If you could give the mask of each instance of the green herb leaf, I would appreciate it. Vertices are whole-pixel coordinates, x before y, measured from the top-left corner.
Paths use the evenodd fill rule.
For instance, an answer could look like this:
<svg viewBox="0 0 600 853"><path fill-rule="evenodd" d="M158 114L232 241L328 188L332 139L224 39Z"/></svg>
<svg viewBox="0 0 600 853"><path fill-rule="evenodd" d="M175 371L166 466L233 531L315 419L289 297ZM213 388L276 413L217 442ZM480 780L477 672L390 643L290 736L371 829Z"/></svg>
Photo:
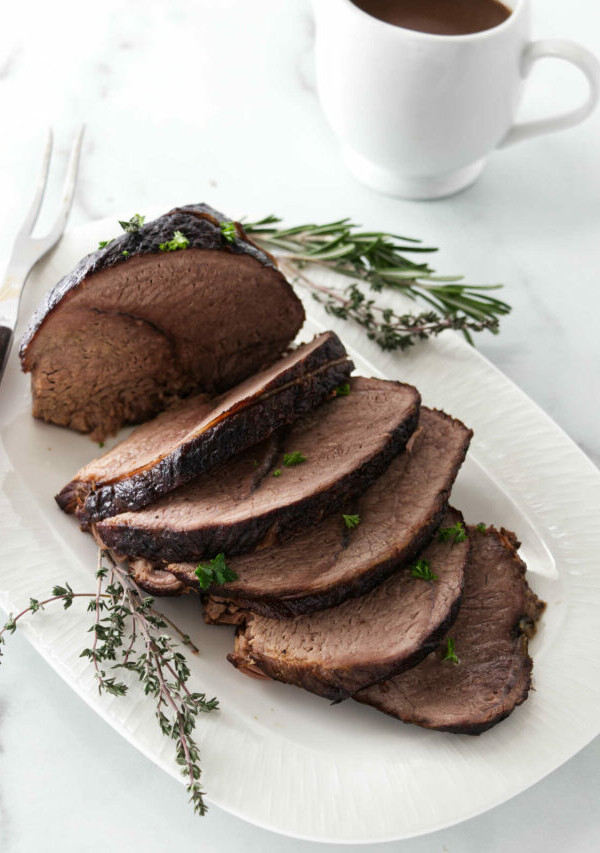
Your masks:
<svg viewBox="0 0 600 853"><path fill-rule="evenodd" d="M432 581L437 579L437 575L432 572L430 566L429 561L425 559L420 559L415 562L411 568L411 575L416 578L428 581Z"/></svg>
<svg viewBox="0 0 600 853"><path fill-rule="evenodd" d="M281 469L275 469L273 472L273 477L277 478L280 477L282 472Z"/></svg>
<svg viewBox="0 0 600 853"><path fill-rule="evenodd" d="M355 514L343 514L342 517L346 528L351 529L355 529L359 525L361 520L359 515Z"/></svg>
<svg viewBox="0 0 600 853"><path fill-rule="evenodd" d="M145 217L138 214L134 214L128 221L119 221L119 224L126 233L134 233L140 230L145 221Z"/></svg>
<svg viewBox="0 0 600 853"><path fill-rule="evenodd" d="M483 523L478 523L476 526L476 528L479 532L484 533L486 532L487 528L485 524Z"/></svg>
<svg viewBox="0 0 600 853"><path fill-rule="evenodd" d="M237 229L235 223L232 221L227 221L221 223L220 227L223 238L226 242L232 244L236 241L237 235Z"/></svg>
<svg viewBox="0 0 600 853"><path fill-rule="evenodd" d="M235 572L227 566L224 553L221 552L207 564L198 564L195 573L198 578L200 586L203 590L207 589L213 584L220 585L236 580L238 576Z"/></svg>
<svg viewBox="0 0 600 853"><path fill-rule="evenodd" d="M289 228L280 228L280 218L270 215L256 222L244 223L244 228L263 249L277 253L282 270L297 284L309 290L331 316L344 320L351 320L362 326L368 338L374 341L384 350L403 350L422 340L433 337L448 329L460 330L468 341L472 343L472 333L487 330L495 334L499 331L499 318L510 312L511 307L491 293L502 285L471 285L463 283L460 276L438 276L429 265L409 258L412 253L433 253L436 249L419 245L420 241L383 231L375 232L361 231L360 227L347 218L320 225L310 223ZM367 296L366 287L376 293L386 290L401 291L410 298L424 302L427 310L399 313ZM350 278L351 282L346 288L326 285L312 278L311 271L326 269Z"/></svg>
<svg viewBox="0 0 600 853"><path fill-rule="evenodd" d="M159 244L159 250L165 252L176 251L182 249L187 249L189 245L189 239L180 231L178 230L174 232L173 238L169 241Z"/></svg>
<svg viewBox="0 0 600 853"><path fill-rule="evenodd" d="M106 240L100 241L98 245L98 249L102 249L104 248L113 242L112 238L111 240Z"/></svg>
<svg viewBox="0 0 600 853"><path fill-rule="evenodd" d="M297 452L288 453L284 454L283 465L287 467L292 467L302 463L306 461L306 457L300 452L296 451Z"/></svg>
<svg viewBox="0 0 600 853"><path fill-rule="evenodd" d="M450 661L456 664L459 664L459 660L455 652L455 648L454 639L449 637L447 640L446 650L442 658L443 661Z"/></svg>
<svg viewBox="0 0 600 853"><path fill-rule="evenodd" d="M127 250L123 250L121 254L126 257L131 253Z"/></svg>
<svg viewBox="0 0 600 853"><path fill-rule="evenodd" d="M439 541L443 542L452 540L453 544L459 543L465 541L467 538L467 533L462 522L457 520L456 524L450 527L440 529L438 537Z"/></svg>
<svg viewBox="0 0 600 853"><path fill-rule="evenodd" d="M335 388L335 393L336 397L344 397L350 394L350 383L345 383Z"/></svg>

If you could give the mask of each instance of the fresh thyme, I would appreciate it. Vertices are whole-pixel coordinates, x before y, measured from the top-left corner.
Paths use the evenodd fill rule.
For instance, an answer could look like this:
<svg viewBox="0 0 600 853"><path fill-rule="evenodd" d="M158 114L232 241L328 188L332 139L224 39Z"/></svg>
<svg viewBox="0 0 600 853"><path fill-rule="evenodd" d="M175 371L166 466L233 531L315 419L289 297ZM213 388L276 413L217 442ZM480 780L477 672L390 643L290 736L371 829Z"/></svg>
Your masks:
<svg viewBox="0 0 600 853"><path fill-rule="evenodd" d="M234 570L230 569L227 565L224 553L221 552L211 559L208 564L198 564L195 573L198 579L201 589L205 590L214 584L219 586L237 579L237 575Z"/></svg>
<svg viewBox="0 0 600 853"><path fill-rule="evenodd" d="M453 526L446 528L441 528L439 531L438 538L440 542L443 542L452 540L453 544L459 543L465 541L467 538L467 533L462 522L458 520Z"/></svg>
<svg viewBox="0 0 600 853"><path fill-rule="evenodd" d="M355 529L359 525L361 520L359 515L355 514L343 514L342 518L347 529Z"/></svg>
<svg viewBox="0 0 600 853"><path fill-rule="evenodd" d="M432 571L428 560L424 559L420 559L415 562L411 568L411 575L416 578L428 581L432 581L437 579L437 576Z"/></svg>
<svg viewBox="0 0 600 853"><path fill-rule="evenodd" d="M187 249L189 245L189 240L181 231L177 230L173 232L173 238L170 240L159 244L159 250L163 252L170 252L180 250Z"/></svg>
<svg viewBox="0 0 600 853"><path fill-rule="evenodd" d="M335 397L342 397L349 396L350 392L350 385L348 382L338 386L335 390Z"/></svg>
<svg viewBox="0 0 600 853"><path fill-rule="evenodd" d="M285 229L277 227L282 220L272 215L255 222L244 223L244 228L260 246L278 254L281 268L293 280L310 291L315 299L323 304L327 313L344 320L353 320L365 328L368 337L385 350L405 349L420 340L436 336L447 329L460 330L472 344L471 333L488 330L496 334L499 330L499 317L510 312L510 306L490 293L502 285L470 285L462 283L462 276L436 276L428 263L417 263L405 257L409 253L429 253L437 250L419 245L419 241L385 232L362 231L348 218L321 225L307 224ZM358 282L377 292L387 289L401 291L411 298L426 301L429 309L400 314L368 297ZM309 272L318 268L330 270L356 280L343 289L325 286L312 279Z"/></svg>
<svg viewBox="0 0 600 853"><path fill-rule="evenodd" d="M459 660L455 652L455 644L453 638L449 637L447 640L446 649L441 661L449 661L459 665Z"/></svg>
<svg viewBox="0 0 600 853"><path fill-rule="evenodd" d="M284 453L283 464L286 467L293 467L302 463L306 461L306 457L300 452L296 451L291 453Z"/></svg>
<svg viewBox="0 0 600 853"><path fill-rule="evenodd" d="M68 583L53 588L52 596L43 600L31 598L28 606L17 615L10 614L6 623L0 631L0 655L5 641L4 633L14 633L18 623L25 615L37 613L51 603L62 602L64 609L70 608L76 598L89 598L88 611L93 614L94 622L89 630L93 637L91 646L82 651L81 656L91 660L100 692L122 697L128 690L128 684L108 674L108 670L127 670L137 676L147 696L151 696L156 702L155 715L163 735L174 741L176 760L187 780L187 788L194 811L202 816L207 809L200 781L200 756L193 734L198 714L210 712L218 708L217 698L207 699L205 694L190 691L187 685L190 671L185 657L165 630L169 625L178 632L183 642L194 651L198 651L187 636L153 607L153 599L144 595L128 572L121 568L106 551L99 550L96 593L75 593Z"/></svg>

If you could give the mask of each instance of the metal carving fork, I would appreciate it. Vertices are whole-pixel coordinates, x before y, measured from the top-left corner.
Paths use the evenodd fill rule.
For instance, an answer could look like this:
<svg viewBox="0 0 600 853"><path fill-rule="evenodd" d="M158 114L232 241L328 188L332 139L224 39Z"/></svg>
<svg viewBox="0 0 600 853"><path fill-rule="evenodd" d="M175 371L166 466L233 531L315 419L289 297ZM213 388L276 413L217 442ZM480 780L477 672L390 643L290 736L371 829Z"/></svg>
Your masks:
<svg viewBox="0 0 600 853"><path fill-rule="evenodd" d="M35 263L43 257L58 241L63 234L74 197L81 148L84 130L83 125L78 132L72 147L59 210L55 222L46 236L34 239L31 234L37 221L46 188L52 152L53 134L51 129L46 146L41 173L31 207L16 238L4 280L0 288L0 382L5 369L17 321L20 299L28 276Z"/></svg>

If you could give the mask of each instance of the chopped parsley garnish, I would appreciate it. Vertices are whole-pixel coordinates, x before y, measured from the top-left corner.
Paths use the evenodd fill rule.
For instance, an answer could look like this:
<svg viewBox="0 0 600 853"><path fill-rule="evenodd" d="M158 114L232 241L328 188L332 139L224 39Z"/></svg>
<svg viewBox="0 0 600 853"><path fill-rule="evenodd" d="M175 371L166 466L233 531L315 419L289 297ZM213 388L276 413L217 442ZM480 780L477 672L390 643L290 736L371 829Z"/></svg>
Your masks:
<svg viewBox="0 0 600 853"><path fill-rule="evenodd" d="M476 528L479 532L484 533L485 533L487 529L485 524L483 523L478 523L476 526Z"/></svg>
<svg viewBox="0 0 600 853"><path fill-rule="evenodd" d="M145 216L142 216L138 214L134 214L128 221L118 221L123 230L127 233L134 233L139 231L145 220Z"/></svg>
<svg viewBox="0 0 600 853"><path fill-rule="evenodd" d="M224 553L221 552L206 564L199 563L195 571L195 573L198 578L201 589L206 590L213 584L220 585L236 580L238 576L235 572L227 566Z"/></svg>
<svg viewBox="0 0 600 853"><path fill-rule="evenodd" d="M462 522L459 521L451 527L440 529L438 537L439 541L443 542L451 540L454 544L462 542L467 539L467 533Z"/></svg>
<svg viewBox="0 0 600 853"><path fill-rule="evenodd" d="M444 661L450 661L458 665L459 660L455 653L455 648L454 639L449 637L447 643L446 650L442 659Z"/></svg>
<svg viewBox="0 0 600 853"><path fill-rule="evenodd" d="M284 454L283 464L287 467L292 467L302 463L306 461L306 457L300 452L296 452L288 453Z"/></svg>
<svg viewBox="0 0 600 853"><path fill-rule="evenodd" d="M104 441L102 441L98 443L98 447L100 448L104 448L105 444Z"/></svg>
<svg viewBox="0 0 600 853"><path fill-rule="evenodd" d="M343 514L342 517L346 528L350 529L354 529L359 525L361 520L359 515L355 514Z"/></svg>
<svg viewBox="0 0 600 853"><path fill-rule="evenodd" d="M104 248L113 242L113 241L114 240L111 239L107 240L99 241L98 248L98 249L102 249Z"/></svg>
<svg viewBox="0 0 600 853"><path fill-rule="evenodd" d="M429 561L425 559L420 559L415 562L411 568L411 575L416 578L428 581L432 581L437 579L437 575L432 572L430 566Z"/></svg>
<svg viewBox="0 0 600 853"><path fill-rule="evenodd" d="M130 254L128 250L123 250L122 253L122 255L126 257Z"/></svg>
<svg viewBox="0 0 600 853"><path fill-rule="evenodd" d="M280 477L282 472L281 469L275 469L273 472L273 477L278 478L276 477Z"/></svg>
<svg viewBox="0 0 600 853"><path fill-rule="evenodd" d="M226 222L222 222L220 226L221 232L224 240L229 243L234 243L237 237L237 231L235 223L232 221L228 221Z"/></svg>
<svg viewBox="0 0 600 853"><path fill-rule="evenodd" d="M189 245L189 239L180 231L174 231L173 238L169 241L159 244L159 250L165 252L176 251L180 249L187 249Z"/></svg>
<svg viewBox="0 0 600 853"><path fill-rule="evenodd" d="M335 397L344 397L350 395L350 385L348 382L338 386L335 390Z"/></svg>

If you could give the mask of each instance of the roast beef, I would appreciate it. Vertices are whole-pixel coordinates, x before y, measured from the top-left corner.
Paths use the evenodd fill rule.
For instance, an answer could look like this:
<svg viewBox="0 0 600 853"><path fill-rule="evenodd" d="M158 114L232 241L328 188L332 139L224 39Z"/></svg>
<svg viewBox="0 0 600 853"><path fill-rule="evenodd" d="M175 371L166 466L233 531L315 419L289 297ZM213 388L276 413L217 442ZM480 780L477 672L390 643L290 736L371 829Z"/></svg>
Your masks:
<svg viewBox="0 0 600 853"><path fill-rule="evenodd" d="M270 540L290 536L296 529L313 526L327 513L347 504L348 500L370 486L404 447L417 424L420 402L419 393L411 386L395 382L358 377L350 380L348 396L339 396L299 419L293 426L279 431L261 444L247 450L220 467L202 475L143 509L118 515L95 524L96 537L105 545L119 554L159 561L193 561L222 552L228 555L243 553L255 547L268 536ZM300 464L286 466L287 457L293 453Z"/></svg>
<svg viewBox="0 0 600 853"><path fill-rule="evenodd" d="M33 416L84 432L99 440L117 431L122 424L146 421L176 398L195 392L219 392L230 388L278 358L298 332L304 320L304 309L287 281L276 268L273 258L252 244L239 224L226 226L226 218L204 204L175 209L131 233L125 233L86 257L50 291L32 320L22 342L20 353L23 371L32 373ZM184 235L187 247L176 250L175 231Z"/></svg>
<svg viewBox="0 0 600 853"><path fill-rule="evenodd" d="M456 541L451 537L443 541L437 536L421 554L419 565L428 567L435 579L429 580L414 576L415 567L398 571L366 595L322 612L280 620L249 614L236 635L234 651L228 658L237 668L298 686L333 700L346 698L366 686L380 681L414 666L436 647L441 636L455 618L462 591L464 571L469 551L469 540ZM442 526L448 529L463 519L460 513L450 509L443 517Z"/></svg>
<svg viewBox="0 0 600 853"><path fill-rule="evenodd" d="M429 539L439 524L446 507L451 488L470 441L471 433L463 424L440 412L422 408L418 433L412 438L407 451L394 459L388 469L362 496L343 509L344 514L358 514L361 523L353 530L346 528L341 512L330 515L315 528L298 534L284 543L249 554L228 558L228 566L238 574L238 579L221 587L213 587L204 614L208 622L237 621L246 609L275 618L313 612L363 594L379 583L397 567L412 559ZM199 587L194 564L171 564L166 568L188 586ZM167 581L164 569L153 581L154 591ZM152 578L148 565L144 566L144 583Z"/></svg>
<svg viewBox="0 0 600 853"><path fill-rule="evenodd" d="M499 722L527 698L531 680L532 662L528 652L528 641L545 606L530 589L525 578L525 566L516 553L517 541L508 531L489 528L486 533L469 527L469 537L472 543L471 554L466 573L464 593L458 616L445 641L416 668L356 694L355 698L402 720L428 728L467 734L479 734ZM453 640L453 647L458 663L448 658L448 638Z"/></svg>
<svg viewBox="0 0 600 853"><path fill-rule="evenodd" d="M342 383L346 382L353 367L338 336L329 331L300 347L267 369L214 400L195 396L136 429L128 438L113 449L84 467L55 499L66 512L75 512L84 524L131 509L138 509L231 457L236 453L268 437L272 432L316 407Z"/></svg>

